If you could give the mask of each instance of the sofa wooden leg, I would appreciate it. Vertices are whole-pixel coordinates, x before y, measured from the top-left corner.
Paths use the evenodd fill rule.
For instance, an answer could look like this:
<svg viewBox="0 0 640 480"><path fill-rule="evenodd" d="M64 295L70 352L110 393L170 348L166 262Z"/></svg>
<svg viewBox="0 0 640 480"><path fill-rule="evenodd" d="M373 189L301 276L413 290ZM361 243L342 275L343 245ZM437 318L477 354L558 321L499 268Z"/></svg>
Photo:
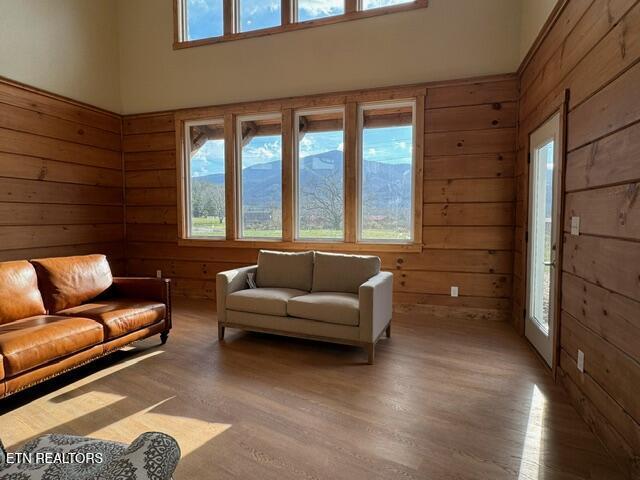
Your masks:
<svg viewBox="0 0 640 480"><path fill-rule="evenodd" d="M365 348L367 352L368 356L368 362L369 366L374 364L375 356L375 343L371 343L373 344L368 344Z"/></svg>
<svg viewBox="0 0 640 480"><path fill-rule="evenodd" d="M167 340L168 340L169 332L167 331L160 333L161 344L163 345L166 344Z"/></svg>
<svg viewBox="0 0 640 480"><path fill-rule="evenodd" d="M225 331L225 327L223 325L219 324L218 325L218 337L219 341L222 341L224 338Z"/></svg>
<svg viewBox="0 0 640 480"><path fill-rule="evenodd" d="M391 337L391 324L390 322L386 328L386 337L389 338Z"/></svg>

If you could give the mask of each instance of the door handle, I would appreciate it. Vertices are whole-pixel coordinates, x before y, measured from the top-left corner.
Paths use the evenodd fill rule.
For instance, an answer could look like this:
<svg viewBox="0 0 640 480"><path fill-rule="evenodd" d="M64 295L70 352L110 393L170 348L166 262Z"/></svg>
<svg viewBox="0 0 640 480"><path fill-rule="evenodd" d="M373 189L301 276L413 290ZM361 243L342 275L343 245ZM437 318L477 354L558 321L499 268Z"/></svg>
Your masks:
<svg viewBox="0 0 640 480"><path fill-rule="evenodd" d="M546 266L551 266L555 267L556 266L556 262L555 261L551 261L549 262L544 262L542 263Z"/></svg>

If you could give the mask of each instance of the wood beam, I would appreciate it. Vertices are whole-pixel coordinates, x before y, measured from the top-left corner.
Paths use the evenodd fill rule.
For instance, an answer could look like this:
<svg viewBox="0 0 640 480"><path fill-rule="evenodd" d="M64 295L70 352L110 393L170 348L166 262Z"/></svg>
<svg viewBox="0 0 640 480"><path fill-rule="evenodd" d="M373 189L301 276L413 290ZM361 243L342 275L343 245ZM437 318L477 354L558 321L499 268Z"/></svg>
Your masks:
<svg viewBox="0 0 640 480"><path fill-rule="evenodd" d="M226 239L232 241L237 238L236 221L236 208L235 210L236 198L235 194L237 185L236 178L237 159L236 150L236 122L233 114L227 113L224 117L225 151L225 215Z"/></svg>
<svg viewBox="0 0 640 480"><path fill-rule="evenodd" d="M292 0L282 0L281 5L281 22L282 26L285 26L291 24L295 21L294 16L294 5Z"/></svg>
<svg viewBox="0 0 640 480"><path fill-rule="evenodd" d="M293 241L294 233L294 155L293 142L295 141L293 133L294 112L293 109L285 109L282 113L282 181L282 234L284 242Z"/></svg>
<svg viewBox="0 0 640 480"><path fill-rule="evenodd" d="M235 21L237 17L235 13L236 11L236 4L237 0L223 0L223 9L224 35L230 35L236 32L237 28Z"/></svg>
<svg viewBox="0 0 640 480"><path fill-rule="evenodd" d="M345 179L344 183L345 187L344 197L345 201L344 211L345 219L345 242L351 243L355 243L357 237L356 233L357 225L357 163L358 159L357 150L358 128L358 110L356 102L350 102L346 104L345 115L345 146L344 151L345 173Z"/></svg>

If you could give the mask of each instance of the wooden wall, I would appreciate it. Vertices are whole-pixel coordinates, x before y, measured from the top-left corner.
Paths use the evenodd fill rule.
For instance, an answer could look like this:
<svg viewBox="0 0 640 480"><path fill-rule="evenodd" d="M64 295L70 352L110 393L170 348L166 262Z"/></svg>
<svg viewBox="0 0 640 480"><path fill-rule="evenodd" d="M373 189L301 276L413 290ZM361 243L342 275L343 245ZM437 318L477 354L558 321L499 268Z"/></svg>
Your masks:
<svg viewBox="0 0 640 480"><path fill-rule="evenodd" d="M124 272L124 224L123 179L121 145L121 117L0 79L0 261L101 252L108 255L116 272Z"/></svg>
<svg viewBox="0 0 640 480"><path fill-rule="evenodd" d="M527 137L552 111L567 88L570 96L567 129L568 154L566 175L563 278L559 377L580 412L631 478L640 478L640 272L640 12L638 0L568 0L521 76L517 177L516 250L514 268L514 323L522 332L526 268L524 234L527 215ZM582 233L577 237L570 234L570 216L580 216ZM585 352L585 373L578 372L576 362L578 348Z"/></svg>
<svg viewBox="0 0 640 480"><path fill-rule="evenodd" d="M517 106L517 81L513 75L496 80L428 87L425 116L424 200L423 235L424 251L420 254L380 254L385 268L395 272L395 302L431 310L450 305L473 317L508 318L511 307L514 218L514 167ZM258 253L255 249L187 247L177 245L175 132L172 113L124 117L124 142L126 178L127 265L129 274L154 275L158 268L174 279L177 294L213 298L215 290L215 274L220 271L255 262ZM449 297L451 285L459 286L461 297Z"/></svg>

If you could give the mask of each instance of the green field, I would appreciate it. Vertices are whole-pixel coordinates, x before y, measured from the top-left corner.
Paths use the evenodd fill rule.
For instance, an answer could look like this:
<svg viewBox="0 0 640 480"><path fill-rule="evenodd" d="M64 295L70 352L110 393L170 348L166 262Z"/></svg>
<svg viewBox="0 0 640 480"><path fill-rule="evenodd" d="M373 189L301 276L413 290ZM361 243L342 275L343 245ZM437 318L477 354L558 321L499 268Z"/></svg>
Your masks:
<svg viewBox="0 0 640 480"><path fill-rule="evenodd" d="M192 236L197 237L225 237L225 222L220 222L212 217L198 217L192 219ZM301 240L307 239L311 240L316 239L333 239L338 240L342 239L343 232L338 230L324 229L309 229L300 231L300 236ZM368 238L384 240L403 239L408 239L410 233L406 232L399 232L389 229L369 229L364 231L364 239ZM281 232L277 230L255 229L248 229L244 231L245 238L280 238Z"/></svg>

